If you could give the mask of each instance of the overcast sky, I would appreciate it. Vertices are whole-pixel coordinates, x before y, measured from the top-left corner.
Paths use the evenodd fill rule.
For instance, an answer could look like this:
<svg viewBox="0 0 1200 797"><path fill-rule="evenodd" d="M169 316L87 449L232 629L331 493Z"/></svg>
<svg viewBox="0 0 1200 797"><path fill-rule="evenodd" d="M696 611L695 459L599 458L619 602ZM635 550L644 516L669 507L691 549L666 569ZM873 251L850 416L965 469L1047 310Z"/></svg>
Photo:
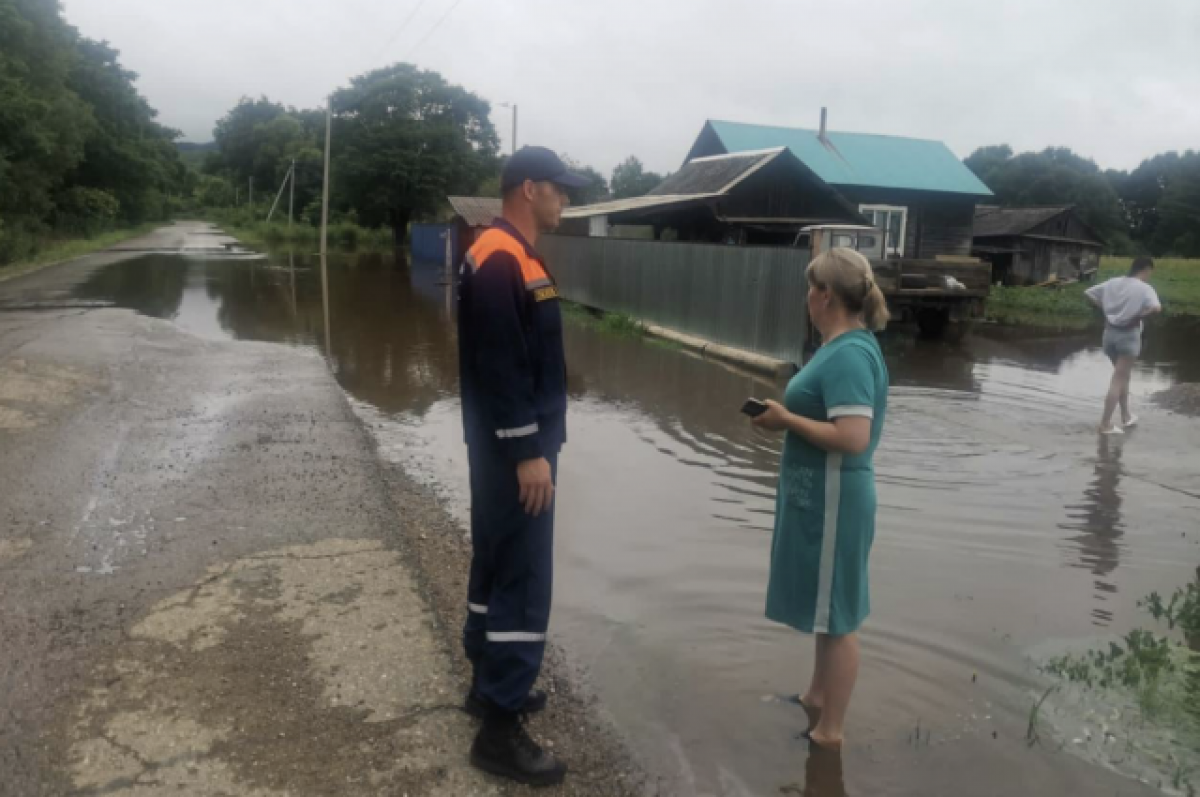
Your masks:
<svg viewBox="0 0 1200 797"><path fill-rule="evenodd" d="M1109 168L1130 168L1161 150L1200 149L1200 0L640 0L101 0L63 0L67 19L87 36L112 42L164 123L184 131L186 141L211 141L213 123L244 95L263 95L289 105L316 108L330 91L365 71L404 59L434 70L493 102L493 118L507 150L512 116L499 102L519 104L519 142L545 144L606 172L631 153L657 171L677 169L706 118L813 128L823 105L829 107L830 129L940 139L962 157L981 145L1007 143L1019 151L1063 144Z"/></svg>

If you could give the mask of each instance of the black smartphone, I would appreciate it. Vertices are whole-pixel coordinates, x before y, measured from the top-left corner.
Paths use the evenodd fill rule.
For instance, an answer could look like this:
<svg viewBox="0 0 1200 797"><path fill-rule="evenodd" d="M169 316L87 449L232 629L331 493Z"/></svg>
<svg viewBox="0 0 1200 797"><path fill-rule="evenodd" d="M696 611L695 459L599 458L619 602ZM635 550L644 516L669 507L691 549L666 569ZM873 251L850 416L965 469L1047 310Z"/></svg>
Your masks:
<svg viewBox="0 0 1200 797"><path fill-rule="evenodd" d="M745 401L740 411L750 417L755 418L767 411L768 407L765 403L757 399L750 398Z"/></svg>

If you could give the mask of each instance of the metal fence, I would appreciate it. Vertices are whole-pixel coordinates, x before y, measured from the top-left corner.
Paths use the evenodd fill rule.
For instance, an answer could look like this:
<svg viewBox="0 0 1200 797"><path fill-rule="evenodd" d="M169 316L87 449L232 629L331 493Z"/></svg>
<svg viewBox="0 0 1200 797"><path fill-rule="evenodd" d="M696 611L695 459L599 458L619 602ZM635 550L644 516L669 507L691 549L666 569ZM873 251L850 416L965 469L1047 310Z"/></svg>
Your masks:
<svg viewBox="0 0 1200 797"><path fill-rule="evenodd" d="M410 244L411 256L414 262L433 262L440 263L445 261L445 234L456 235L454 224L411 224L410 229ZM456 264L463 253L459 254L457 240L455 240L452 261Z"/></svg>
<svg viewBox="0 0 1200 797"><path fill-rule="evenodd" d="M804 271L809 259L807 250L561 236L544 236L537 245L558 282L562 295L571 301L608 312L617 312L713 342L758 353L800 365L808 329Z"/></svg>

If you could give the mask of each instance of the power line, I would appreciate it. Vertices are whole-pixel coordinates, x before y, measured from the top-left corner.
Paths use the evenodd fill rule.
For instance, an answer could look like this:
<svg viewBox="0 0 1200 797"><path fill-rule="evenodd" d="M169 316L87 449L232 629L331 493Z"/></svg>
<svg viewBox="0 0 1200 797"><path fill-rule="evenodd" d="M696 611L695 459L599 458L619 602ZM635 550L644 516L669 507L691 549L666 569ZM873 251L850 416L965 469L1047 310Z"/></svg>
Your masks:
<svg viewBox="0 0 1200 797"><path fill-rule="evenodd" d="M427 0L419 0L413 10L394 33L389 37L386 44L380 50L378 54L373 60L378 61L380 56L384 54L399 37L404 32L420 10L426 4Z"/></svg>
<svg viewBox="0 0 1200 797"><path fill-rule="evenodd" d="M425 35L409 53L410 57L416 54L419 49L450 16L463 0L456 0L443 16Z"/></svg>

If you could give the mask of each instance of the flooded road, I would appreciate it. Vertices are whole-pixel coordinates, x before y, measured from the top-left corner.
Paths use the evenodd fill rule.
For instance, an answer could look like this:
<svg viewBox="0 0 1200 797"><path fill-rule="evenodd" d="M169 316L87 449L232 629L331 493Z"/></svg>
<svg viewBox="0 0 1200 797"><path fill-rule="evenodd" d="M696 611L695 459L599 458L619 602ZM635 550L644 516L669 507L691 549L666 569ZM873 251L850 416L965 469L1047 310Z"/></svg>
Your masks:
<svg viewBox="0 0 1200 797"><path fill-rule="evenodd" d="M899 334L884 341L894 382L888 424L878 459L880 513L871 573L874 611L863 632L863 666L851 716L851 743L843 761L807 758L801 715L776 697L804 689L811 660L811 642L762 618L780 439L755 432L736 411L747 395L774 395L778 386L656 343L613 335L577 319L566 333L572 393L570 440L561 462L554 634L589 675L604 706L675 794L1037 795L1157 793L1067 750L1025 742L1031 702L1047 684L1030 659L1080 640L1103 639L1147 623L1136 603L1152 590L1168 592L1185 583L1200 560L1200 424L1154 410L1145 397L1175 382L1200 380L1193 330L1152 333L1133 387L1143 427L1123 440L1098 442L1094 430L1110 370L1093 335L988 338L980 334L962 345L920 342ZM108 302L166 319L203 338L271 341L321 349L387 455L436 489L465 523L466 462L461 442L452 307L438 267L398 266L390 256L341 257L331 261L328 317L323 310L317 260L284 253L256 263L155 254L98 269L75 293L75 300ZM1086 722L1065 712L1053 721L1069 744Z"/></svg>

